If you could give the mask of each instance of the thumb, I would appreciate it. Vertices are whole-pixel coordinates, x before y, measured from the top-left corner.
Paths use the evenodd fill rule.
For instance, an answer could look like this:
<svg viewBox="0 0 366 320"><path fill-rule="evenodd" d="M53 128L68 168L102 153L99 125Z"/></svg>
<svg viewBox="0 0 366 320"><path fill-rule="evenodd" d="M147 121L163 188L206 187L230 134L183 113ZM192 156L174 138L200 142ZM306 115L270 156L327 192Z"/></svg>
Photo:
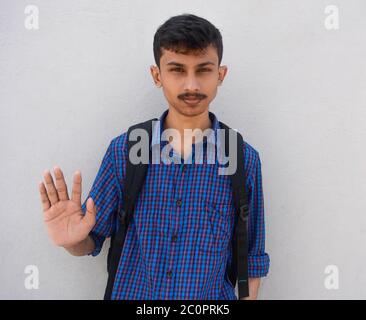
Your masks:
<svg viewBox="0 0 366 320"><path fill-rule="evenodd" d="M85 222L92 227L94 226L96 218L96 206L92 198L90 197L89 197L86 204L86 212L83 219L84 221Z"/></svg>

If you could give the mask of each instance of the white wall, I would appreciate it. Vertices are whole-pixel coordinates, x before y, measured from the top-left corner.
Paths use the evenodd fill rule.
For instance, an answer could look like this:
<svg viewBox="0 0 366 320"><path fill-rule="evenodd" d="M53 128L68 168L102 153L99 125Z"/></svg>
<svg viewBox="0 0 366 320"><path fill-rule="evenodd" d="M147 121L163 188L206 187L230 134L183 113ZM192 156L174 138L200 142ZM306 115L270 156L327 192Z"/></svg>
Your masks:
<svg viewBox="0 0 366 320"><path fill-rule="evenodd" d="M78 169L82 172L84 198L89 191L109 141L127 129L129 125L161 114L167 105L162 93L153 86L148 67L153 63L152 41L156 28L171 16L186 12L194 13L208 19L221 30L224 42L223 64L228 65L229 71L226 79L210 109L223 121L240 130L247 141L259 151L262 163L266 220L266 251L270 254L271 264L269 275L262 281L260 299L366 299L365 251L366 233L366 149L366 112L365 107L366 62L366 2L362 0L335 0L227 1L213 0L159 1L13 0L0 0L0 192L1 196L0 207L0 298L45 299L98 299L103 296L106 278L106 245L101 256L76 258L53 246L44 227L37 185L42 179L43 170L57 164L64 170L68 184L72 183L72 173ZM35 4L39 10L39 30L27 30L24 25L26 5ZM327 30L324 25L326 5L337 5L339 9L339 30ZM39 290L27 290L24 285L26 265L36 265L39 270ZM329 290L324 287L326 265L336 265L339 270L339 290Z"/></svg>

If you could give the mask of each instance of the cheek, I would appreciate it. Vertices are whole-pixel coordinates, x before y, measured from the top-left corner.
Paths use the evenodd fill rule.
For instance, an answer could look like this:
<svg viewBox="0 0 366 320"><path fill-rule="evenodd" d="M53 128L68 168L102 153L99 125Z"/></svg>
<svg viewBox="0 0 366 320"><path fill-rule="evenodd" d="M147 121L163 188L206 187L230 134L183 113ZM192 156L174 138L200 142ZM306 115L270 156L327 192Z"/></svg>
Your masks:
<svg viewBox="0 0 366 320"><path fill-rule="evenodd" d="M209 82L206 82L203 88L205 94L212 96L216 95L218 86L218 84L216 80L213 80Z"/></svg>
<svg viewBox="0 0 366 320"><path fill-rule="evenodd" d="M210 82L212 85L217 87L219 84L219 75L217 74L214 75L210 77Z"/></svg>
<svg viewBox="0 0 366 320"><path fill-rule="evenodd" d="M202 77L201 82L202 88L208 91L214 91L216 90L219 83L218 76L214 75L208 75L204 77Z"/></svg>
<svg viewBox="0 0 366 320"><path fill-rule="evenodd" d="M165 76L163 80L162 78L162 84L165 91L170 94L173 94L180 91L182 81L176 77L175 77L171 75L167 75L169 76Z"/></svg>
<svg viewBox="0 0 366 320"><path fill-rule="evenodd" d="M167 88L166 86L164 87L163 88L163 93L166 99L169 103L173 103L173 104L177 103L179 99L177 97L180 93L177 91L176 91L170 87Z"/></svg>
<svg viewBox="0 0 366 320"><path fill-rule="evenodd" d="M170 85L168 86L163 86L164 90L164 95L167 97L171 98L175 98L179 93L178 94L176 89L177 88L175 88Z"/></svg>

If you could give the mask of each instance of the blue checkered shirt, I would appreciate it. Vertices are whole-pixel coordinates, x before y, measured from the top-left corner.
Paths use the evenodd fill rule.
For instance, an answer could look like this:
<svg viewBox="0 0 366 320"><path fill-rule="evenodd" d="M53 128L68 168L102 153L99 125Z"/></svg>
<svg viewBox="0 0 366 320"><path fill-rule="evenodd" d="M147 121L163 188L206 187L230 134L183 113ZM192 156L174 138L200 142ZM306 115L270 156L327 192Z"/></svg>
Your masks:
<svg viewBox="0 0 366 320"><path fill-rule="evenodd" d="M174 149L164 148L168 142L161 139L164 121L169 110L165 110L153 132L152 147L160 146L162 157L175 160L170 165L165 162L149 165L145 183L137 199L133 217L128 228L116 275L111 299L215 299L234 300L238 298L226 272L232 258L231 241L237 217L232 197L231 182L228 175L218 175L218 164L207 161L196 162L195 151L201 142L206 147L210 139L193 144L191 154L192 163L186 163ZM88 196L93 198L97 208L96 223L90 234L95 243L95 249L90 255L95 256L100 253L103 243L118 227L116 216L118 209L123 207L124 178L126 174L127 144L127 131L111 140L102 161L100 167ZM248 268L248 277L264 277L268 273L270 261L269 256L265 251L265 230L261 164L258 152L244 140L246 188L249 199L248 239L249 243ZM213 113L209 112L214 134L220 127L218 119ZM86 199L82 206L84 213L86 209Z"/></svg>

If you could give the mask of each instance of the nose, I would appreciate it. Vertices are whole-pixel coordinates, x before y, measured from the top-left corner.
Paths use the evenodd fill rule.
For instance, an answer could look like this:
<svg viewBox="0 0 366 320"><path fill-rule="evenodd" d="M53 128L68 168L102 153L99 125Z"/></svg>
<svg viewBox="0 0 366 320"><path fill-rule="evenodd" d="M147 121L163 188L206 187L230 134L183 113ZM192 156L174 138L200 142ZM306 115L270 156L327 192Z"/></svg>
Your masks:
<svg viewBox="0 0 366 320"><path fill-rule="evenodd" d="M193 74L189 75L187 75L187 76L184 83L184 90L190 92L199 91L200 89L199 81L198 81L197 77Z"/></svg>

